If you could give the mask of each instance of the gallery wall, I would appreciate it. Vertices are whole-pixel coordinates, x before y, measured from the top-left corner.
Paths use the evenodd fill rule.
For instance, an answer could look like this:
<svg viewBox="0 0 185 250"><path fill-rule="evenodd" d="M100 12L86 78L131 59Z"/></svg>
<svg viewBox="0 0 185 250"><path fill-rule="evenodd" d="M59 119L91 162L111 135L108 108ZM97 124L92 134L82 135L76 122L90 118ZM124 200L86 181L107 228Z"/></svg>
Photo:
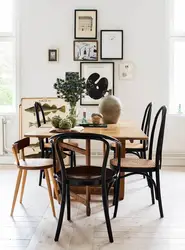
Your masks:
<svg viewBox="0 0 185 250"><path fill-rule="evenodd" d="M158 0L117 0L113 1L97 0L72 0L68 1L56 0L19 0L19 30L18 35L19 49L18 53L19 57L19 79L18 86L20 98L23 97L56 96L52 86L57 77L64 77L66 71L79 71L81 63L73 61L74 20L74 9L86 9L90 8L98 10L98 41L101 29L124 29L124 60L133 62L135 66L135 74L132 80L119 80L118 73L118 65L121 61L115 62L115 95L120 98L123 104L122 119L130 119L135 120L137 124L140 124L144 108L151 100L154 105L154 113L163 104L168 105L169 88L168 73L168 39L166 13L166 1ZM181 154L185 153L184 147L185 135L181 133L184 129L184 117L168 116L165 146L164 151L169 154ZM59 48L59 62L48 62L48 48ZM87 108L89 112L97 111L96 107Z"/></svg>

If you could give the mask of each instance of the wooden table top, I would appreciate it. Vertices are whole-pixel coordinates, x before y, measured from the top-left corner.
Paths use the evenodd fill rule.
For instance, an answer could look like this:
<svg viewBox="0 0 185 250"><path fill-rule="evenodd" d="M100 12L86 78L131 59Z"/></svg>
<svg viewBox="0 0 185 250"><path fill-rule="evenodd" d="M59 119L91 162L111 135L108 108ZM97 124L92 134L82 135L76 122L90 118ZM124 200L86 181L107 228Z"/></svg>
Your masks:
<svg viewBox="0 0 185 250"><path fill-rule="evenodd" d="M101 134L113 137L118 139L139 140L144 140L148 139L147 135L137 126L132 122L130 121L122 121L124 122L120 122L117 124L109 124L107 128L93 128L91 127L87 128L87 127L81 132L88 133L94 133ZM48 138L56 134L57 133L53 133L49 132L51 128L44 126L45 127L36 128L31 131L25 133L25 137L31 137L44 138Z"/></svg>

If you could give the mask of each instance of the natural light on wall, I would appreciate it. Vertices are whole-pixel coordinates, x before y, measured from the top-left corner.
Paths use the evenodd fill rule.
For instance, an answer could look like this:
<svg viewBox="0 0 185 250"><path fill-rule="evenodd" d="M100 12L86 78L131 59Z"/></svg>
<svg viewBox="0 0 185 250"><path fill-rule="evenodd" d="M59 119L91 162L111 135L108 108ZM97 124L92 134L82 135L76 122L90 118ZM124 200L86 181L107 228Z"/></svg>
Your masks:
<svg viewBox="0 0 185 250"><path fill-rule="evenodd" d="M170 50L171 59L170 62L170 79L171 83L170 94L170 112L174 114L178 113L180 114L185 113L185 0L171 0L171 4L170 19L171 23L170 36L170 45L171 43Z"/></svg>
<svg viewBox="0 0 185 250"><path fill-rule="evenodd" d="M14 26L13 1L15 0L0 0L0 113L4 113L15 112L16 87L15 63L15 31Z"/></svg>

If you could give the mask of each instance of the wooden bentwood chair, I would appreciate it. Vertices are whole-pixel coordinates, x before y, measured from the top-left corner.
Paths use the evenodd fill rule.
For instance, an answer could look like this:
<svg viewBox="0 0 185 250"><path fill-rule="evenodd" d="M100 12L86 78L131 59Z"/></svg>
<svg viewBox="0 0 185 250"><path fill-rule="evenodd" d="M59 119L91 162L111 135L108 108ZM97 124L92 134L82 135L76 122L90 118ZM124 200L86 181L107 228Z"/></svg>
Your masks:
<svg viewBox="0 0 185 250"><path fill-rule="evenodd" d="M66 133L64 134L60 134L52 137L50 140L52 143L52 148L56 153L56 158L58 161L60 166L60 170L58 173L56 170L55 163L54 166L55 177L59 185L62 199L60 212L58 224L56 233L55 237L55 241L58 241L62 225L63 219L66 200L67 198L67 219L70 220L71 219L70 212L70 186L101 186L102 190L102 195L103 205L106 223L110 242L113 242L113 238L111 226L110 221L108 203L108 193L112 185L116 182L119 175L120 158L121 146L120 142L116 139L106 136L97 134L89 133ZM62 142L66 139L75 139L82 140L97 141L101 142L105 144L105 152L103 160L102 166L88 166L84 165L78 166L74 168L65 168L64 161L63 162L61 147L62 149ZM115 170L107 168L107 164L110 148L109 141L116 143L117 147L118 156L119 156ZM118 203L118 195L115 199L115 209L117 209ZM55 158L53 162L56 162ZM115 186L118 188L118 185Z"/></svg>
<svg viewBox="0 0 185 250"><path fill-rule="evenodd" d="M167 110L165 106L162 106L157 113L155 117L151 133L151 136L149 146L149 154L148 159L140 159L122 158L121 161L120 172L124 172L123 173L127 172L129 173L119 177L120 178L125 178L125 177L137 174L143 175L147 177L149 186L151 190L152 204L155 204L154 194L154 190L155 190L155 194L156 200L158 200L159 209L161 218L164 216L163 213L160 184L160 171L162 163L162 153L164 134L165 127L166 115ZM152 160L153 151L153 147L154 137L157 123L159 126L159 135L158 133L156 152L155 161ZM111 167L114 169L116 169L118 162L119 159L115 158L110 161ZM156 180L155 182L152 175L155 171L156 176ZM117 212L117 207L114 212L114 216L116 216ZM117 197L119 196L119 192L118 192L114 195ZM158 121L160 117L161 115L161 118L160 122ZM119 182L118 180L118 184L119 186Z"/></svg>
<svg viewBox="0 0 185 250"><path fill-rule="evenodd" d="M142 140L138 142L134 141L135 142L126 141L126 153L133 154L134 154L140 158L142 158L146 159L146 152L148 149L148 140ZM141 130L148 136L149 136L150 129L150 125L152 109L152 103L149 103L146 108L144 114L141 126ZM111 148L114 152L114 157L116 157L116 155L115 144L111 144Z"/></svg>
<svg viewBox="0 0 185 250"><path fill-rule="evenodd" d="M41 127L41 121L43 121L43 124L46 124L46 120L45 116L44 111L41 104L39 102L35 102L34 106L36 115L37 125L39 127ZM41 152L41 157L44 158L49 158L52 152L51 151L51 145L52 144L48 143L48 138L44 139L39 139ZM75 152L73 151L67 150L69 149L64 149L66 156L67 154L70 158L70 165L71 167L76 166L76 159ZM42 170L40 171L39 182L39 186L41 186L42 182L42 178L44 171ZM74 142L69 142L68 144L72 146L78 147L78 144Z"/></svg>
<svg viewBox="0 0 185 250"><path fill-rule="evenodd" d="M41 170L44 171L47 185L48 189L49 196L53 214L54 218L56 216L55 211L50 181L49 176L49 171L54 187L55 195L56 195L58 202L60 202L59 197L57 190L57 184L54 178L53 177L53 159L48 159L38 158L32 159L30 158L26 159L24 155L24 149L30 145L30 140L29 138L25 138L23 139L18 141L13 144L12 149L14 155L16 160L16 164L19 170L18 173L16 185L14 193L13 204L12 202L11 216L13 216L14 209L19 189L22 178L22 186L21 190L20 203L22 203L27 174L27 171L33 171L37 170L37 171Z"/></svg>

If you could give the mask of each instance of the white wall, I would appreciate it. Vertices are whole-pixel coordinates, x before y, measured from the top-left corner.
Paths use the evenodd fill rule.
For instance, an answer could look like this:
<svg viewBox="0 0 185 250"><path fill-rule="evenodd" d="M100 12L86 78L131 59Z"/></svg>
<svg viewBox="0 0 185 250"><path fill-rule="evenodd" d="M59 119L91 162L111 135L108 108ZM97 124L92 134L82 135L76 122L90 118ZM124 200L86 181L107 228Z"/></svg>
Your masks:
<svg viewBox="0 0 185 250"><path fill-rule="evenodd" d="M124 59L133 61L135 65L135 78L131 81L120 81L118 77L118 61L115 65L115 95L119 97L124 105L124 109L122 115L122 119L130 119L134 120L140 124L145 106L151 101L154 103L154 113L163 104L168 105L169 88L168 77L168 47L166 17L166 9L165 0L116 0L112 1L98 0L71 0L67 1L61 0L20 0L20 6L19 21L20 25L19 44L20 49L19 53L20 69L20 97L56 96L52 86L57 77L64 77L65 71L79 71L80 63L73 61L74 19L74 9L81 8L94 8L98 10L98 40L100 29L124 29ZM185 118L172 117L168 117L167 126L166 138L164 151L168 153L185 153L185 135L184 131L185 125ZM52 47L56 47L60 49L60 59L59 63L49 63L47 60L47 50Z"/></svg>

